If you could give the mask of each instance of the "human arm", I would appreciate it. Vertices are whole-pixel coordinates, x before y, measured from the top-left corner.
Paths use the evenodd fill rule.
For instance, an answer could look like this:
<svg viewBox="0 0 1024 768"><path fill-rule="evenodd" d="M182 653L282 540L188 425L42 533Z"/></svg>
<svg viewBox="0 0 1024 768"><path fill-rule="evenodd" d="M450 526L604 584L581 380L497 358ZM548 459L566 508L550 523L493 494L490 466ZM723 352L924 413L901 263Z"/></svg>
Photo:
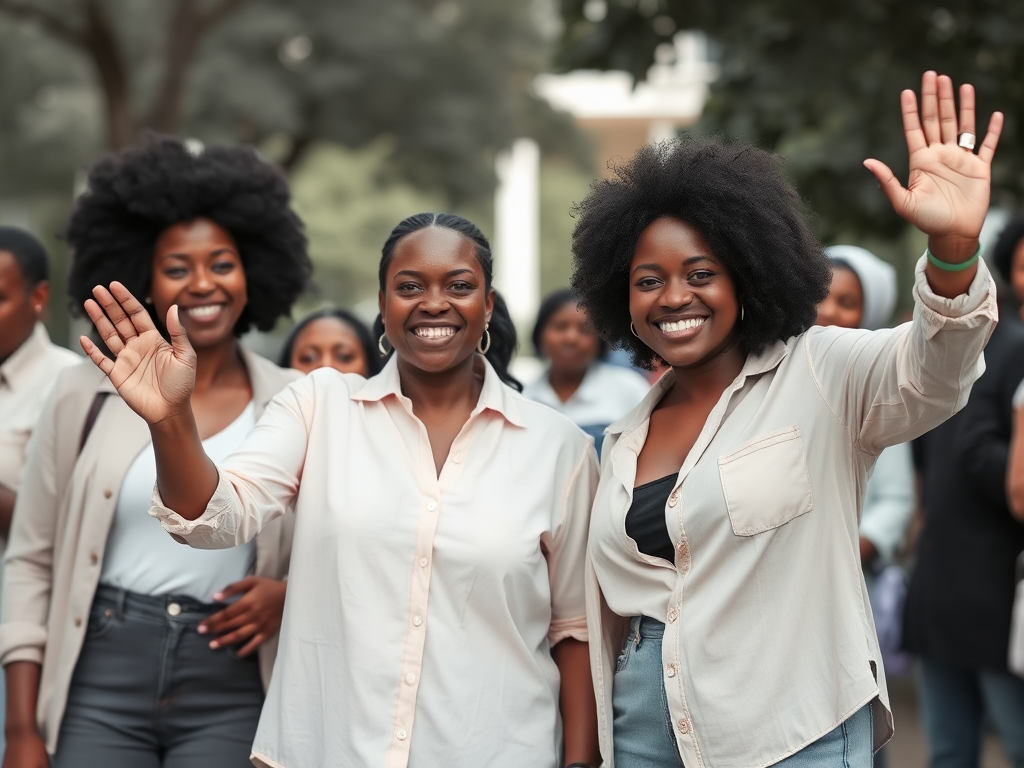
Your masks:
<svg viewBox="0 0 1024 768"><path fill-rule="evenodd" d="M1024 522L1024 380L1018 387L1013 398L1013 416L1012 437L1009 448L1009 455L1007 464L1006 487L1008 504L1012 513L1017 520Z"/></svg>
<svg viewBox="0 0 1024 768"><path fill-rule="evenodd" d="M561 684L559 702L563 725L565 752L565 764L581 763L591 766L598 766L601 762L598 740L596 701L593 686L588 643L570 638L566 638L553 647L552 656L559 671Z"/></svg>
<svg viewBox="0 0 1024 768"><path fill-rule="evenodd" d="M994 286L984 262L978 261L959 271L945 271L923 257L916 269L914 322L901 328L871 333L818 328L808 333L809 363L822 397L862 451L875 455L885 447L910 440L942 422L965 405L972 385L983 371L982 352L997 319ZM904 91L901 100L911 170L909 187L903 188L885 165L876 160L866 161L897 212L928 235L930 252L949 266L969 260L977 251L981 227L988 209L991 161L1002 125L1002 114L995 113L977 155L956 145L958 128L951 81L930 71L923 77L920 115L913 92ZM962 86L959 129L974 130L973 88Z"/></svg>
<svg viewBox="0 0 1024 768"><path fill-rule="evenodd" d="M881 557L883 561L892 561L904 539L913 513L915 504L913 467L910 446L906 444L898 444L886 449L880 454L868 483L860 525L862 563L867 564L876 557ZM866 552L865 541L870 550Z"/></svg>
<svg viewBox="0 0 1024 768"><path fill-rule="evenodd" d="M575 763L597 766L600 762L596 702L590 663L586 617L585 572L587 540L591 508L598 481L598 465L593 448L589 445L573 466L567 489L561 499L561 521L550 540L541 542L547 559L552 599L551 622L548 635L552 648L552 655L560 673L559 703L563 722L566 766Z"/></svg>
<svg viewBox="0 0 1024 768"><path fill-rule="evenodd" d="M214 637L209 644L212 649L244 643L237 653L241 658L251 654L264 642L277 634L281 625L287 585L287 581L254 576L250 576L228 586L214 596L215 601L223 601L235 595L242 595L235 602L201 622L198 628L199 634L209 634Z"/></svg>
<svg viewBox="0 0 1024 768"><path fill-rule="evenodd" d="M6 538L9 536L12 517L16 499L16 494L14 490L0 482L0 538Z"/></svg>
<svg viewBox="0 0 1024 768"><path fill-rule="evenodd" d="M16 661L4 667L6 679L6 717L5 728L6 750L1 768L49 768L49 760L45 745L36 725L35 718L41 667L38 663L26 661Z"/></svg>

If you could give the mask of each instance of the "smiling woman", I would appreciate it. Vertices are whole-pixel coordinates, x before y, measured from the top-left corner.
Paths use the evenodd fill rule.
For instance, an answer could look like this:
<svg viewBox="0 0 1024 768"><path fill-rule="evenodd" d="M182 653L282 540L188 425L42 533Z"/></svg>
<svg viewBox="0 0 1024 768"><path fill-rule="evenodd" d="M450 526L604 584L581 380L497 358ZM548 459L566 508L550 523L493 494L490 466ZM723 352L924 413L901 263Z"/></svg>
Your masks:
<svg viewBox="0 0 1024 768"><path fill-rule="evenodd" d="M381 345L394 351L380 374L369 379L321 368L281 392L238 452L216 465L199 436L189 403L196 369L194 352L173 308L166 316L169 344L124 285L97 288L86 309L116 359L110 360L87 340L82 346L124 399L149 425L156 457L158 492L152 512L170 533L199 549L241 548L284 517L296 520L287 618L282 626L282 648L252 749L256 765L307 768L434 765L555 768L599 763L595 706L589 663L583 568L597 466L592 441L564 417L523 397L506 370L515 346L514 327L492 286L489 242L473 224L455 215L427 213L401 221L384 245L380 266Z"/></svg>
<svg viewBox="0 0 1024 768"><path fill-rule="evenodd" d="M148 430L95 367L77 366L62 376L40 423L41 439L29 459L9 548L0 649L14 706L9 708L7 766L20 768L45 764L48 751L56 768L133 764L242 765L248 756L276 651L292 537L290 520L264 528L257 543L228 552L203 552L182 547L157 528L148 515L157 465ZM78 200L67 231L74 253L69 289L77 307L90 302L97 283L117 280L145 297L136 313L158 320L153 334L169 334L163 320L172 314L190 340L195 365L191 399L182 405L194 417L197 438L211 455L224 457L240 444L272 397L296 376L243 349L236 337L252 326L267 329L290 308L310 273L301 224L289 207L289 190L282 176L248 149L212 147L196 155L174 139L151 137L140 146L105 158L90 171L87 192ZM98 337L87 347L102 356L99 344L109 344Z"/></svg>
<svg viewBox="0 0 1024 768"><path fill-rule="evenodd" d="M962 86L958 116L951 80L930 71L923 76L921 108L912 90L900 95L911 171L908 190L877 160L865 160L896 211L929 236L928 250L917 266L915 322L876 332L811 326L830 287L831 267L811 233L797 195L773 157L752 147L691 138L643 148L581 203L574 238L574 287L595 328L608 343L624 345L638 365L668 364L671 368L637 408L608 428L591 530L588 605L605 765L647 768L689 765L866 768L893 730L881 658L861 571L857 521L863 488L882 450L920 435L964 406L996 317L993 283L978 256L978 237L988 206L990 168L1003 118L996 112L977 155L958 144L958 135L975 132L974 89Z"/></svg>

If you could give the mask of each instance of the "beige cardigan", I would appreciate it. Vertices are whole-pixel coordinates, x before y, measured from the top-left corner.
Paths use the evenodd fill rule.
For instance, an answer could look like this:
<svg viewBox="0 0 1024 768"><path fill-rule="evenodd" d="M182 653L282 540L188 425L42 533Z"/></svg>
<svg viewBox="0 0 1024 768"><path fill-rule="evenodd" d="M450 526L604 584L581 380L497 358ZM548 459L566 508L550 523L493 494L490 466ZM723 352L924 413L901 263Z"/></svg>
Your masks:
<svg viewBox="0 0 1024 768"><path fill-rule="evenodd" d="M130 464L151 439L147 424L120 399L107 378L89 361L62 371L31 440L4 564L2 599L0 606L0 665L26 660L43 665L36 717L48 751L54 753L71 679L84 639L120 487ZM256 575L281 580L288 572L294 524L293 516L285 516L262 530L257 540ZM242 348L242 355L251 380L257 420L271 399L298 375ZM86 416L97 392L109 392L84 448L78 456L79 442ZM277 646L277 636L259 647L260 665L264 686L268 684Z"/></svg>

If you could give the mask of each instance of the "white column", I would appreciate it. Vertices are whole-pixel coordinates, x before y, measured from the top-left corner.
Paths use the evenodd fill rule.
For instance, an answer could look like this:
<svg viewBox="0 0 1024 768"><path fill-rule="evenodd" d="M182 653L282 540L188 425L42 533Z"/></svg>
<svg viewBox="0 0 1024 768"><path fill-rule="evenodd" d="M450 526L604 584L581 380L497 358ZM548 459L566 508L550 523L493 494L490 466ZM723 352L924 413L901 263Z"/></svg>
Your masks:
<svg viewBox="0 0 1024 768"><path fill-rule="evenodd" d="M495 198L495 222L494 253L496 274L495 285L507 302L512 318L521 334L531 327L540 301L539 172L540 152L535 140L523 138L515 141L510 150L500 154L495 164L498 182Z"/></svg>

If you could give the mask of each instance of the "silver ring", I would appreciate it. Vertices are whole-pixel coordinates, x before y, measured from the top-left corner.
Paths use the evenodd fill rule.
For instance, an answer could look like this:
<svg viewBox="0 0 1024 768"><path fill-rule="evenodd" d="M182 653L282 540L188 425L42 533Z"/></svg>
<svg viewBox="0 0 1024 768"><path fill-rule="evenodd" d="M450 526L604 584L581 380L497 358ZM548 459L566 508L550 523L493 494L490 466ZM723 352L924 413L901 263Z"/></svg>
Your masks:
<svg viewBox="0 0 1024 768"><path fill-rule="evenodd" d="M969 151L973 151L976 144L976 134L966 131L959 134L957 145Z"/></svg>

